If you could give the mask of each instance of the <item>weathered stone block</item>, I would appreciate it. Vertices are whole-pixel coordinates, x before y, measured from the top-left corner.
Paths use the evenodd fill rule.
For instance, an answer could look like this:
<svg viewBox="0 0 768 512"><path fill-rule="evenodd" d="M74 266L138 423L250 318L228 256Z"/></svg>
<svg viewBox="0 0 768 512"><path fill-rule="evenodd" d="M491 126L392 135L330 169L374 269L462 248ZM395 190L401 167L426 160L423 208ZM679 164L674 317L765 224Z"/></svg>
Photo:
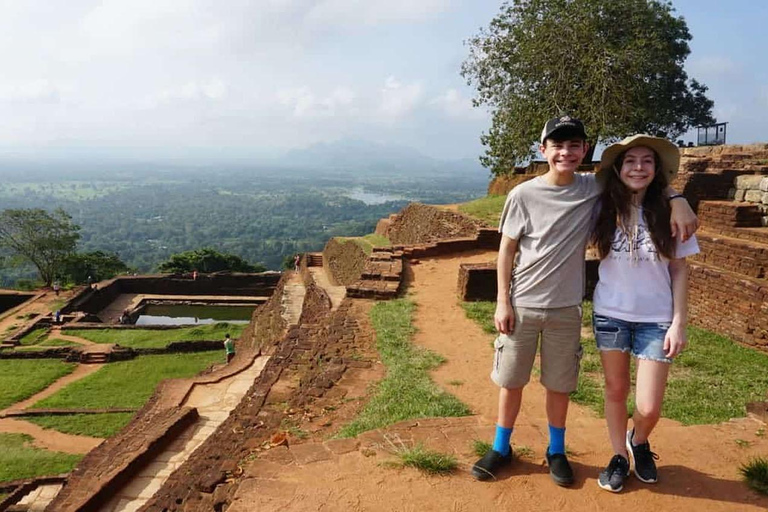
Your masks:
<svg viewBox="0 0 768 512"><path fill-rule="evenodd" d="M757 203L762 201L763 193L759 190L755 190L751 189L746 191L744 198L744 201Z"/></svg>
<svg viewBox="0 0 768 512"><path fill-rule="evenodd" d="M760 190L764 192L768 192L768 177L763 177L763 178L760 183L759 188Z"/></svg>
<svg viewBox="0 0 768 512"><path fill-rule="evenodd" d="M766 192L762 194L761 200L762 204L768 205L768 192Z"/></svg>
<svg viewBox="0 0 768 512"><path fill-rule="evenodd" d="M748 190L760 190L761 182L763 180L763 176L759 175L743 175L737 177L735 181L735 185L737 189Z"/></svg>
<svg viewBox="0 0 768 512"><path fill-rule="evenodd" d="M734 195L734 200L737 201L744 201L745 191L746 190L741 189L737 189Z"/></svg>

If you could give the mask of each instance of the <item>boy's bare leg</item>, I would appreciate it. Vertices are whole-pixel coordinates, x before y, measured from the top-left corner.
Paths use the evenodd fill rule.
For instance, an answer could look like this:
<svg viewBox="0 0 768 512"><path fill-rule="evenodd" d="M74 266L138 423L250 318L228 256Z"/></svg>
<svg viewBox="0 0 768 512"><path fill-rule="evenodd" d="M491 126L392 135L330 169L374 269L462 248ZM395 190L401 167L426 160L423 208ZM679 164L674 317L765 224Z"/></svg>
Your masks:
<svg viewBox="0 0 768 512"><path fill-rule="evenodd" d="M498 425L507 428L513 428L520 410L522 399L523 387L511 389L502 387L499 392L498 413Z"/></svg>
<svg viewBox="0 0 768 512"><path fill-rule="evenodd" d="M569 394L557 392L547 389L546 400L546 409L548 421L551 426L559 428L565 428L569 402Z"/></svg>

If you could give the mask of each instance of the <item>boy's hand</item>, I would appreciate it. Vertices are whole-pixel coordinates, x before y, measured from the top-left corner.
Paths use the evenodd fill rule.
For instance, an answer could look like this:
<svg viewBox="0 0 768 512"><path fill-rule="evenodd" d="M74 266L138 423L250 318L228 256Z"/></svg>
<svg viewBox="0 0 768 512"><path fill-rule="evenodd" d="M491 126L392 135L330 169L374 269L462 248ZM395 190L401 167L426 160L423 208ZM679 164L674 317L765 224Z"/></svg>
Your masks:
<svg viewBox="0 0 768 512"><path fill-rule="evenodd" d="M689 239L696 231L699 227L699 220L691 208L687 200L680 199L670 200L671 214L670 222L671 224L671 233L673 237L678 237L683 242Z"/></svg>
<svg viewBox="0 0 768 512"><path fill-rule="evenodd" d="M677 323L673 322L665 336L663 347L666 357L673 358L680 354L687 344L687 340L685 327Z"/></svg>
<svg viewBox="0 0 768 512"><path fill-rule="evenodd" d="M494 320L495 327L501 334L509 334L513 332L515 324L514 310L508 300L497 301L496 313L495 311Z"/></svg>

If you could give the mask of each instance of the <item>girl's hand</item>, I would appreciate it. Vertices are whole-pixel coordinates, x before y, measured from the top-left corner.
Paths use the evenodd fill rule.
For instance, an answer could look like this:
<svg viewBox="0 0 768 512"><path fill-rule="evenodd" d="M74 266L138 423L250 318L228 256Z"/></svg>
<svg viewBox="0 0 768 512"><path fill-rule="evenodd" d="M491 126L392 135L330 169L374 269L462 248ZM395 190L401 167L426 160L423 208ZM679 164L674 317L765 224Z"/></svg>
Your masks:
<svg viewBox="0 0 768 512"><path fill-rule="evenodd" d="M494 317L495 328L502 334L509 334L513 332L515 324L514 310L508 300L501 300L497 302L496 311Z"/></svg>
<svg viewBox="0 0 768 512"><path fill-rule="evenodd" d="M664 344L663 346L666 357L673 358L680 354L687 345L687 339L685 326L675 322L673 322L665 335Z"/></svg>

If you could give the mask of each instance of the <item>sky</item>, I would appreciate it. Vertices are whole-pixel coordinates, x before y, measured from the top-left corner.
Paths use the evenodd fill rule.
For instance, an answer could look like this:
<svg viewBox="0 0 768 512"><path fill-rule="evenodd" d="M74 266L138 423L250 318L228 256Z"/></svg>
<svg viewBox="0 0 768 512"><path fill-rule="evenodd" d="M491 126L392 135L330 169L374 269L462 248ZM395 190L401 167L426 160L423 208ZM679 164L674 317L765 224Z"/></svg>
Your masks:
<svg viewBox="0 0 768 512"><path fill-rule="evenodd" d="M502 2L478 0L171 0L0 0L0 158L112 157L191 159L241 158L270 159L290 150L321 143L355 138L411 147L429 156L442 159L475 158L483 151L478 137L490 126L489 113L471 106L473 90L460 75L460 67L468 52L464 42L489 24ZM684 16L694 38L685 70L709 87L718 121L728 121L728 143L768 142L768 67L764 55L768 39L763 27L768 18L768 3L751 0L676 0L677 13Z"/></svg>

